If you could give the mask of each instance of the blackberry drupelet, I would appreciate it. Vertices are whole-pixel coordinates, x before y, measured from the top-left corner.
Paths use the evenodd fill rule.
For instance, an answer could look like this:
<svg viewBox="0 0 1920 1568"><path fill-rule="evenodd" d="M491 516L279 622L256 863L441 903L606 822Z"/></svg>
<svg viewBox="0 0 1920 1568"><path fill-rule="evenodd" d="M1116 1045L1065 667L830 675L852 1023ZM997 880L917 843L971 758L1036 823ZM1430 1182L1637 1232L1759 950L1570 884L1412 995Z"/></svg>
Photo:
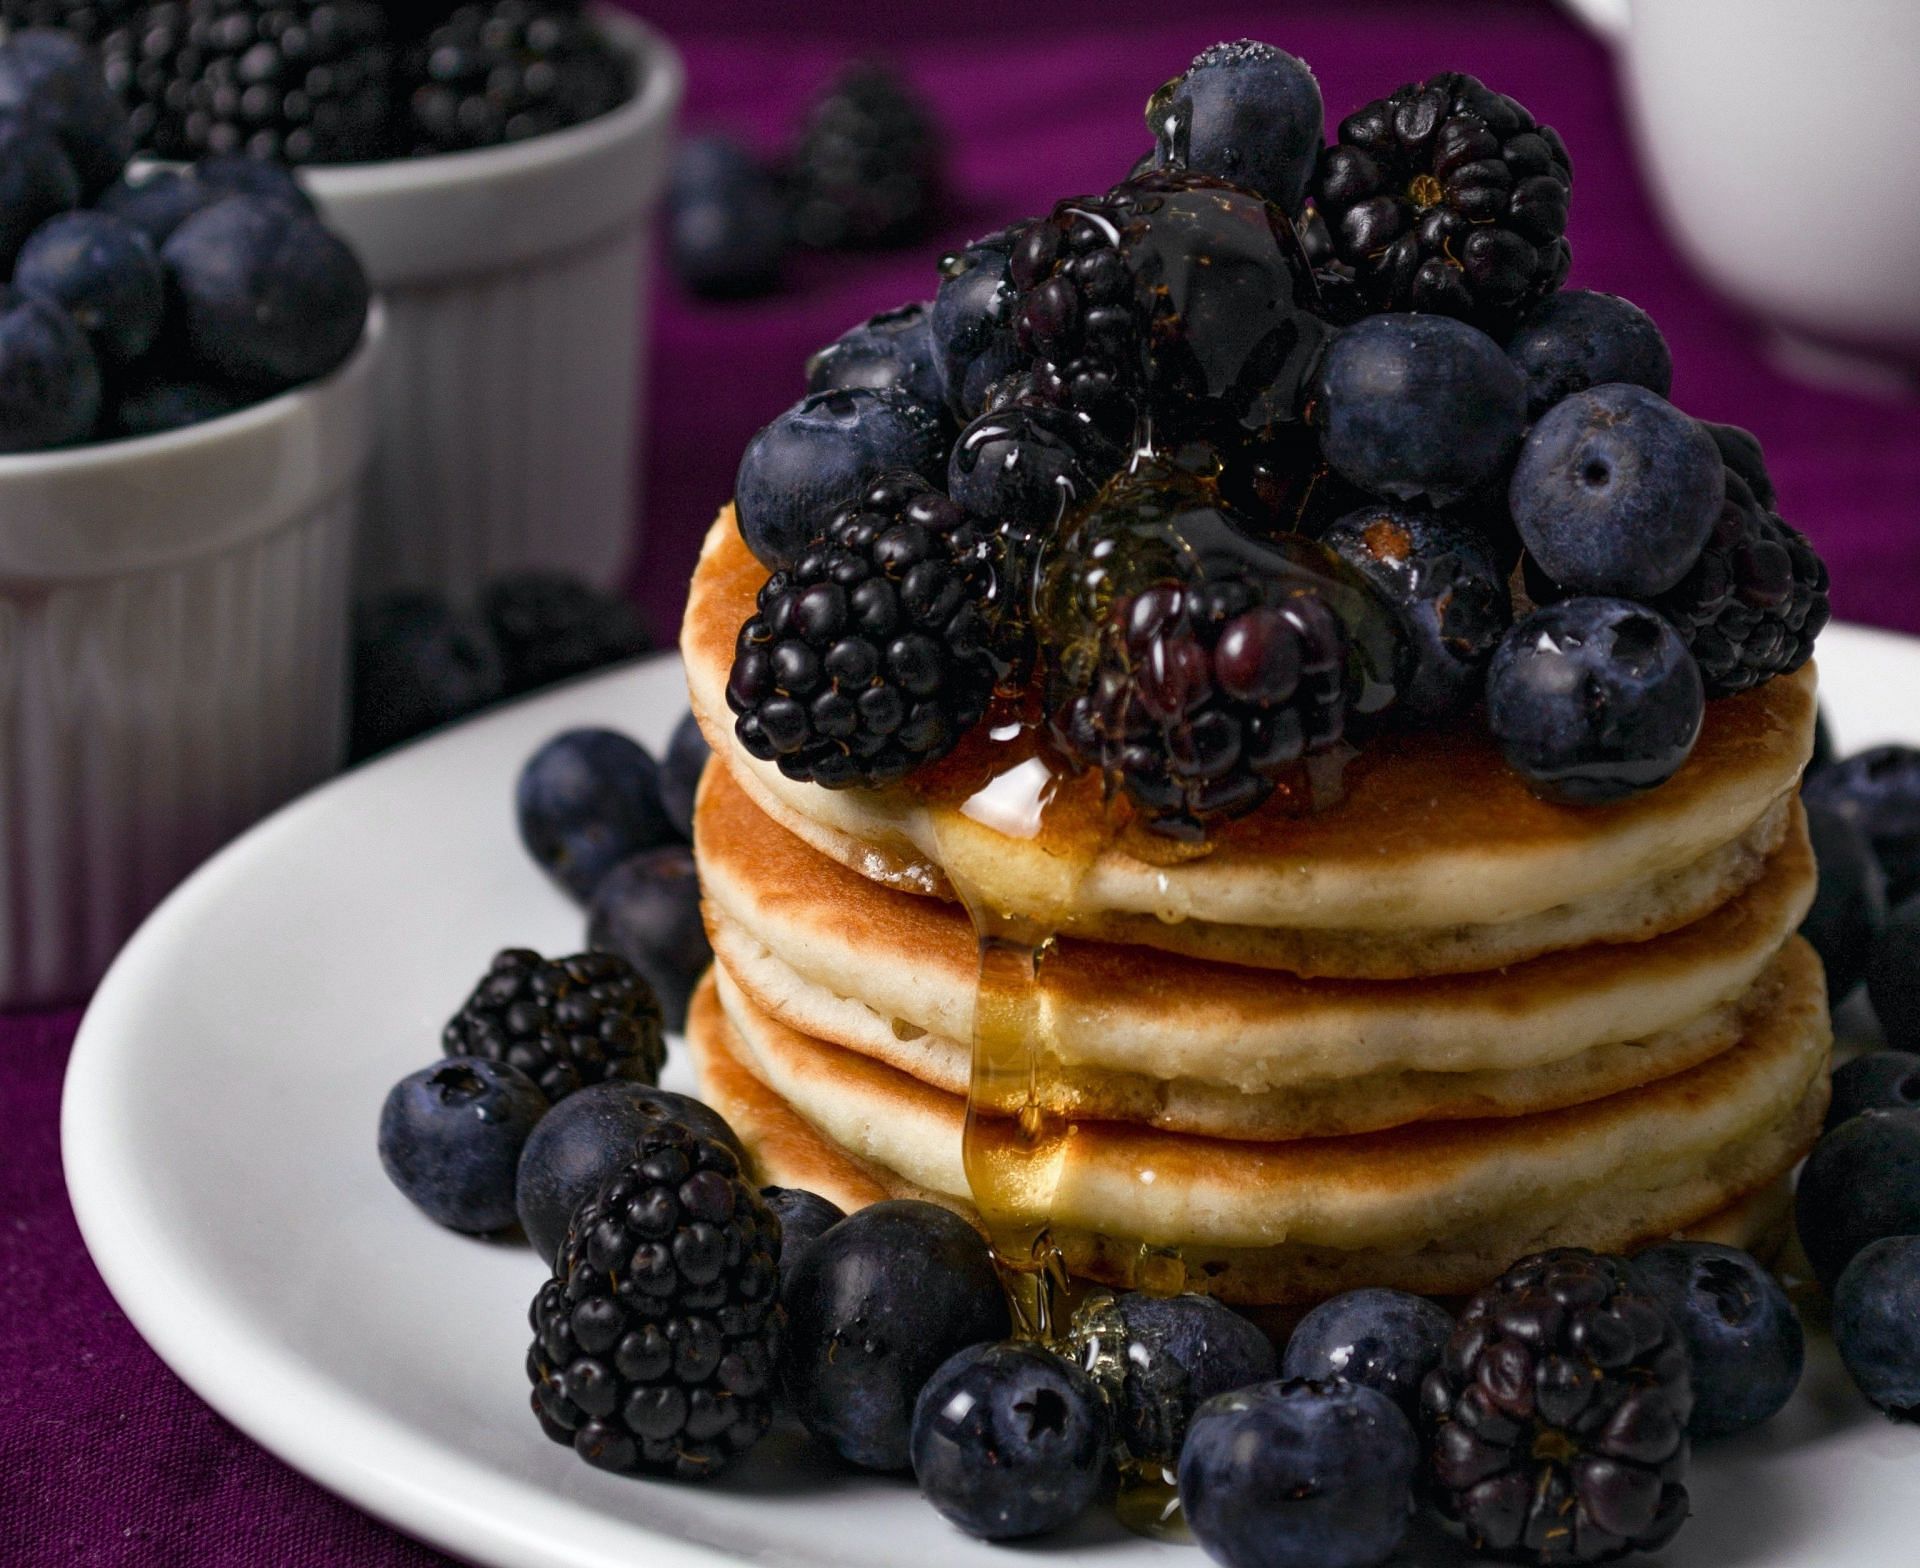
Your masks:
<svg viewBox="0 0 1920 1568"><path fill-rule="evenodd" d="M633 86L629 67L575 0L492 0L458 7L405 55L400 73L406 108L400 133L406 148L416 154L443 153L516 142L567 128L611 111L627 98Z"/></svg>
<svg viewBox="0 0 1920 1568"><path fill-rule="evenodd" d="M794 233L803 246L829 250L896 246L925 234L936 217L944 184L944 158L938 129L928 109L911 87L889 70L870 64L852 67L811 108L789 166Z"/></svg>
<svg viewBox="0 0 1920 1568"><path fill-rule="evenodd" d="M1676 586L1650 602L1677 627L1698 662L1709 697L1729 695L1799 669L1811 657L1816 639L1830 617L1827 568L1804 536L1755 501L1746 483L1729 467L1726 498L1698 560Z"/></svg>
<svg viewBox="0 0 1920 1568"><path fill-rule="evenodd" d="M1461 317L1497 334L1565 279L1571 257L1565 234L1572 171L1566 149L1556 131L1538 124L1523 106L1463 73L1444 73L1368 104L1340 123L1336 142L1322 153L1312 189L1315 207L1325 220L1341 267L1351 273L1360 293L1375 310L1417 310Z"/></svg>
<svg viewBox="0 0 1920 1568"><path fill-rule="evenodd" d="M1031 363L1034 395L1085 412L1116 438L1131 435L1129 408L1150 412L1157 439L1223 426L1259 431L1297 421L1331 329L1313 310L1317 300L1306 255L1285 216L1257 196L1209 176L1155 171L1126 181L1104 196L1072 199L1016 231L1007 275L1018 296L1017 341Z"/></svg>
<svg viewBox="0 0 1920 1568"><path fill-rule="evenodd" d="M1208 487L1172 471L1150 469L1121 476L1079 517L1041 573L1041 629L1049 661L1047 703L1053 737L1070 758L1101 769L1163 836L1197 841L1212 820L1243 816L1271 797L1282 782L1310 783L1301 763L1342 740L1350 714L1374 712L1392 702L1404 655L1390 609L1356 572L1323 547L1296 534L1258 541L1215 505Z"/></svg>
<svg viewBox="0 0 1920 1568"><path fill-rule="evenodd" d="M527 1074L554 1103L585 1086L616 1078L654 1084L666 1057L661 1011L653 992L629 963L615 954L596 952L549 960L529 949L508 949L500 952L465 1004L443 1029L443 1046L447 1056L473 1056L507 1063Z"/></svg>
<svg viewBox="0 0 1920 1568"><path fill-rule="evenodd" d="M1474 1547L1510 1560L1550 1565L1594 1562L1666 1545L1688 1517L1686 1425L1694 1403L1686 1348L1673 1322L1621 1259L1561 1248L1524 1259L1467 1304L1438 1367L1422 1385L1422 1406L1431 1440L1432 1472L1443 1508L1463 1523Z"/></svg>
<svg viewBox="0 0 1920 1568"><path fill-rule="evenodd" d="M757 612L741 627L727 693L738 736L750 755L776 763L787 776L835 788L889 783L942 756L982 717L1005 667L995 648L995 620L1002 589L991 537L972 524L959 506L911 472L897 471L878 478L854 505L840 510L789 570L775 571L757 595Z"/></svg>
<svg viewBox="0 0 1920 1568"><path fill-rule="evenodd" d="M534 1412L546 1434L602 1469L697 1479L713 1475L756 1443L772 1421L774 1374L786 1319L778 1303L780 1226L726 1145L664 1120L646 1129L632 1159L575 1212L550 1279L535 1296L529 1317L535 1338L526 1359Z"/></svg>
<svg viewBox="0 0 1920 1568"><path fill-rule="evenodd" d="M385 7L362 0L174 0L133 8L98 41L107 81L128 109L136 144L157 157L189 161L209 154L244 153L294 164L356 162L384 157L391 151L389 131L394 48Z"/></svg>

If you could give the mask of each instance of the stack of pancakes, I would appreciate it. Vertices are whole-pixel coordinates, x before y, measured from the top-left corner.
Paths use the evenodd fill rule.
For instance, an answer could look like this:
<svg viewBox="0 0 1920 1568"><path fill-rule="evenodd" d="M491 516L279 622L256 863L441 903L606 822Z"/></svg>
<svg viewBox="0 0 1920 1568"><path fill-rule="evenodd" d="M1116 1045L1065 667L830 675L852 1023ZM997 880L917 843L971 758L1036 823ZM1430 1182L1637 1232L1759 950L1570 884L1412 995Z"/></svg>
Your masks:
<svg viewBox="0 0 1920 1568"><path fill-rule="evenodd" d="M1821 966L1796 932L1816 879L1796 785L1813 743L1813 670L1711 704L1693 758L1668 785L1608 808L1554 806L1532 796L1475 725L1366 746L1347 768L1339 803L1310 815L1265 809L1193 850L1091 811L1035 810L1028 763L980 773L985 739L921 782L869 792L793 782L738 747L724 695L736 634L764 577L725 512L708 536L682 636L695 711L716 752L696 808L696 850L716 964L693 1006L688 1033L706 1096L739 1130L769 1182L809 1187L847 1207L912 1194L971 1212L962 1148L976 998L977 944L966 901L1062 931L1039 976L1044 1093L1070 1126L1049 1207L1052 1229L1074 1274L1124 1284L1143 1249L1178 1249L1195 1284L1240 1305L1293 1305L1366 1283L1444 1295L1475 1289L1520 1255L1550 1244L1621 1250L1681 1232L1759 1246L1783 1214L1784 1176L1810 1145L1825 1109L1830 1036Z"/></svg>

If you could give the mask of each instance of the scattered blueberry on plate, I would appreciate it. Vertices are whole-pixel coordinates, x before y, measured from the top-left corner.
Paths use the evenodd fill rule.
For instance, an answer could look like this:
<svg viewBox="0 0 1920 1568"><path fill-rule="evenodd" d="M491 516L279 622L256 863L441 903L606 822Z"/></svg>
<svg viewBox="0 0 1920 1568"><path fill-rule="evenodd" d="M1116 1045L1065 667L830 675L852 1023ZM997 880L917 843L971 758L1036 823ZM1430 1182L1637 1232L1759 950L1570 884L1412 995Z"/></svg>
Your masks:
<svg viewBox="0 0 1920 1568"><path fill-rule="evenodd" d="M641 745L622 733L604 729L577 729L562 733L543 745L523 767L516 788L517 819L523 844L536 863L578 902L590 902L604 879L621 861L673 842L676 836L661 801L658 764Z"/></svg>
<svg viewBox="0 0 1920 1568"><path fill-rule="evenodd" d="M1395 1402L1411 1419L1417 1417L1421 1385L1437 1364L1453 1328L1453 1318L1435 1302L1400 1291L1381 1288L1363 1288L1338 1295L1316 1306L1301 1319L1288 1340L1280 1368L1284 1377L1320 1381L1341 1379L1377 1390Z"/></svg>
<svg viewBox="0 0 1920 1568"><path fill-rule="evenodd" d="M483 1234L504 1229L516 1220L515 1183L518 1161L529 1136L548 1108L548 1099L527 1075L503 1061L450 1060L415 1072L393 1086L380 1113L378 1144L381 1162L397 1188L436 1223L464 1232Z"/></svg>

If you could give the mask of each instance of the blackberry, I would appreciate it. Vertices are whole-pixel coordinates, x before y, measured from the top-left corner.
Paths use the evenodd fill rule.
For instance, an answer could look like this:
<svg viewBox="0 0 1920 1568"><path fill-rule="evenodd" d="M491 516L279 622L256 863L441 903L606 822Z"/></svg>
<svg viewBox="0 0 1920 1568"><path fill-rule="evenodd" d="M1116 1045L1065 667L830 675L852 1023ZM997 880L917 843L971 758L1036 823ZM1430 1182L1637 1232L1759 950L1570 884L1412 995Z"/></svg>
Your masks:
<svg viewBox="0 0 1920 1568"><path fill-rule="evenodd" d="M362 0L173 0L133 8L98 41L107 81L128 109L135 142L161 159L192 160L211 154L242 153L292 164L342 163L377 159L390 153L389 114L395 51L385 7Z"/></svg>
<svg viewBox="0 0 1920 1568"><path fill-rule="evenodd" d="M613 1078L654 1084L666 1057L660 1006L649 986L626 960L610 953L596 952L549 960L528 949L503 949L461 1009L445 1026L442 1038L445 1054L504 1062L521 1070L555 1103L581 1088Z"/></svg>
<svg viewBox="0 0 1920 1568"><path fill-rule="evenodd" d="M1326 222L1341 268L1350 274L1373 310L1434 312L1466 319L1499 336L1528 307L1561 285L1571 260L1565 236L1572 165L1557 131L1537 124L1526 108L1467 74L1446 72L1370 103L1340 122L1336 142L1322 152L1312 188L1313 203Z"/></svg>
<svg viewBox="0 0 1920 1568"><path fill-rule="evenodd" d="M834 250L896 246L922 236L936 219L944 185L944 159L939 131L928 108L908 84L886 68L868 63L850 68L811 108L788 167L795 235L801 244L815 249Z"/></svg>
<svg viewBox="0 0 1920 1568"><path fill-rule="evenodd" d="M1102 492L1041 574L1041 621L1048 659L1048 709L1053 737L1070 758L1101 769L1142 813L1150 829L1167 837L1197 841L1212 820L1241 817L1264 803L1282 782L1311 783L1302 763L1340 743L1351 715L1378 711L1392 701L1403 655L1390 609L1350 567L1302 535L1257 541L1214 505L1208 487L1167 471L1124 474Z"/></svg>
<svg viewBox="0 0 1920 1568"><path fill-rule="evenodd" d="M607 113L626 100L632 90L631 70L577 3L553 3L549 0L493 0L458 7L405 54L400 74L405 103L401 136L410 152L427 155L512 143L555 132Z"/></svg>
<svg viewBox="0 0 1920 1568"><path fill-rule="evenodd" d="M1439 1366L1422 1384L1422 1406L1430 1431L1432 1472L1443 1509L1462 1522L1475 1548L1512 1560L1550 1565L1594 1562L1666 1545L1688 1517L1686 1426L1694 1403L1686 1347L1675 1325L1622 1259L1563 1248L1526 1258L1466 1304Z"/></svg>
<svg viewBox="0 0 1920 1568"><path fill-rule="evenodd" d="M1305 254L1286 217L1259 197L1210 176L1153 171L1123 183L1104 196L1062 201L1049 216L1020 227L1013 243L1007 276L1018 294L1017 341L1030 360L1035 392L1088 414L1113 432L1117 404L1150 413L1157 438L1223 425L1256 431L1297 421L1331 328L1312 312L1316 294Z"/></svg>
<svg viewBox="0 0 1920 1568"><path fill-rule="evenodd" d="M621 596L601 591L565 573L531 570L496 578L483 592L480 608L503 658L508 695L534 691L566 678L601 668L649 652L653 644L635 607Z"/></svg>
<svg viewBox="0 0 1920 1568"><path fill-rule="evenodd" d="M1744 481L1728 468L1727 495L1699 558L1677 585L1650 602L1677 627L1699 664L1709 697L1729 695L1799 669L1812 656L1815 640L1830 618L1828 569L1803 535L1757 503Z"/></svg>
<svg viewBox="0 0 1920 1568"><path fill-rule="evenodd" d="M90 45L97 44L114 30L130 21L144 6L144 0L65 0L0 0L0 20L11 33L33 28L59 29Z"/></svg>
<svg viewBox="0 0 1920 1568"><path fill-rule="evenodd" d="M786 1320L778 1303L780 1223L744 1176L732 1149L673 1122L660 1120L641 1133L632 1159L575 1212L550 1279L535 1296L529 1316L535 1337L526 1359L534 1413L546 1434L604 1470L698 1479L713 1475L755 1444L771 1424L775 1368Z"/></svg>
<svg viewBox="0 0 1920 1568"><path fill-rule="evenodd" d="M856 503L838 512L789 570L776 571L759 591L756 613L741 627L727 693L741 743L751 755L777 764L786 776L835 788L889 783L944 755L982 717L1004 669L993 642L1001 582L989 541L956 503L907 470L876 479Z"/></svg>

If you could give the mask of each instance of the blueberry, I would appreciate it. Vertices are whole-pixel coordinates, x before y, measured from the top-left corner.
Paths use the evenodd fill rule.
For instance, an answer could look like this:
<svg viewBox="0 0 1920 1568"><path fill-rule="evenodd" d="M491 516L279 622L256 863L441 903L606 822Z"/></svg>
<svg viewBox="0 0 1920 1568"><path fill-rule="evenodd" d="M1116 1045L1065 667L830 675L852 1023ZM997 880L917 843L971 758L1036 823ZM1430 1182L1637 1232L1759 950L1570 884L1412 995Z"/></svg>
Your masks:
<svg viewBox="0 0 1920 1568"><path fill-rule="evenodd" d="M1635 1255L1633 1269L1680 1329L1690 1362L1694 1403L1687 1431L1697 1441L1743 1432L1764 1423L1785 1406L1800 1382L1805 1356L1805 1334L1793 1305L1775 1277L1746 1252L1713 1243L1676 1240Z"/></svg>
<svg viewBox="0 0 1920 1568"><path fill-rule="evenodd" d="M502 1229L515 1222L515 1174L525 1144L547 1109L547 1100L532 1080L514 1066L480 1059L442 1062L405 1077L388 1093L381 1112L378 1139L380 1159L394 1185L437 1224L479 1235Z"/></svg>
<svg viewBox="0 0 1920 1568"><path fill-rule="evenodd" d="M623 957L642 974L656 992L668 1030L683 1030L692 990L711 961L711 950L700 912L698 874L692 855L684 846L673 844L638 854L614 867L602 880L589 905L588 946Z"/></svg>
<svg viewBox="0 0 1920 1568"><path fill-rule="evenodd" d="M1299 215L1323 140L1323 103L1317 83L1306 62L1270 45L1249 40L1216 44L1198 54L1185 74L1154 95L1147 108L1147 128L1156 138L1155 165L1219 177L1265 197L1294 218Z"/></svg>
<svg viewBox="0 0 1920 1568"><path fill-rule="evenodd" d="M1663 783L1686 762L1704 715L1704 690L1699 670L1674 628L1656 613L1621 599L1575 597L1536 610L1509 631L1496 650L1487 675L1487 721L1509 764L1545 797L1579 805L1609 802Z"/></svg>
<svg viewBox="0 0 1920 1568"><path fill-rule="evenodd" d="M132 137L125 111L110 90L93 55L76 38L52 29L28 29L14 35L0 50L0 111L17 112L35 121L58 138L79 179L83 199L90 199L118 179L132 154Z"/></svg>
<svg viewBox="0 0 1920 1568"><path fill-rule="evenodd" d="M1694 420L1643 387L1614 382L1573 394L1553 407L1528 434L1509 486L1510 509L1520 533L1539 568L1554 582L1571 591L1649 598L1677 585L1698 557L1724 501L1726 469L1709 434Z"/></svg>
<svg viewBox="0 0 1920 1568"><path fill-rule="evenodd" d="M1714 441L1726 467L1746 483L1757 502L1769 511L1775 510L1776 497L1773 484L1765 464L1762 448L1758 438L1744 428L1729 424L1701 421L1702 426Z"/></svg>
<svg viewBox="0 0 1920 1568"><path fill-rule="evenodd" d="M818 1237L845 1217L844 1211L825 1198L806 1189L769 1186L761 1189L761 1195L782 1224L782 1242L779 1260L780 1275L783 1282L794 1270L799 1260Z"/></svg>
<svg viewBox="0 0 1920 1568"><path fill-rule="evenodd" d="M1051 530L1068 511L1090 499L1104 479L1117 467L1121 456L1082 413L1052 406L1017 403L981 414L964 429L952 448L947 477L950 496L975 516L1035 534Z"/></svg>
<svg viewBox="0 0 1920 1568"><path fill-rule="evenodd" d="M145 171L138 179L124 177L102 193L95 206L144 233L157 251L184 220L231 194L203 184L189 173L164 168Z"/></svg>
<svg viewBox="0 0 1920 1568"><path fill-rule="evenodd" d="M272 160L228 153L204 158L192 166L192 178L217 197L223 194L246 194L271 200L308 215L317 215L317 207L290 168Z"/></svg>
<svg viewBox="0 0 1920 1568"><path fill-rule="evenodd" d="M842 388L898 389L914 400L935 409L944 407L943 387L931 334L931 302L918 302L874 315L811 356L806 363L807 388L810 393Z"/></svg>
<svg viewBox="0 0 1920 1568"><path fill-rule="evenodd" d="M1868 838L1886 874L1889 899L1898 904L1920 889L1920 748L1886 744L1849 756L1807 779L1803 793L1808 803L1820 802L1855 821Z"/></svg>
<svg viewBox="0 0 1920 1568"><path fill-rule="evenodd" d="M877 1470L903 1470L910 1462L909 1437L915 1400L934 1371L961 1348L1005 1338L1010 1326L1006 1302L985 1241L968 1223L944 1208L914 1200L890 1200L864 1208L825 1233L809 1248L782 1288L790 1323L784 1369L789 1403L812 1434L854 1464Z"/></svg>
<svg viewBox="0 0 1920 1568"><path fill-rule="evenodd" d="M1842 1274L1833 1293L1833 1333L1842 1359L1858 1388L1871 1403L1896 1418L1920 1422L1920 1234L1884 1238L1862 1249Z"/></svg>
<svg viewBox="0 0 1920 1568"><path fill-rule="evenodd" d="M1812 944L1825 966L1830 1001L1837 1005L1862 981L1873 946L1888 919L1885 876L1868 840L1855 820L1809 794L1804 800L1811 841L1819 872L1816 896L1799 932Z"/></svg>
<svg viewBox="0 0 1920 1568"><path fill-rule="evenodd" d="M1424 718L1443 718L1472 705L1480 697L1487 663L1511 621L1511 597L1492 545L1482 530L1445 516L1383 503L1351 513L1333 523L1321 541L1357 568L1397 610L1410 651L1411 669L1400 685L1400 706Z"/></svg>
<svg viewBox="0 0 1920 1568"><path fill-rule="evenodd" d="M396 592L362 603L355 613L351 738L350 755L360 761L439 726L465 716L498 699L504 693L504 674L498 651L479 617L452 609L440 595L418 592Z"/></svg>
<svg viewBox="0 0 1920 1568"><path fill-rule="evenodd" d="M1882 1049L1859 1056L1835 1069L1832 1078L1832 1093L1824 1129L1828 1132L1868 1110L1920 1109L1920 1053Z"/></svg>
<svg viewBox="0 0 1920 1568"><path fill-rule="evenodd" d="M1526 315L1508 341L1507 351L1527 379L1528 417L1535 420L1570 394L1608 383L1631 383L1666 398L1672 385L1672 358L1662 334L1647 313L1619 296L1587 290L1566 290L1550 295Z"/></svg>
<svg viewBox="0 0 1920 1568"><path fill-rule="evenodd" d="M1821 1283L1829 1289L1855 1253L1880 1237L1920 1233L1920 1109L1869 1110L1851 1118L1821 1139L1804 1166L1796 1193L1796 1218L1801 1244Z"/></svg>
<svg viewBox="0 0 1920 1568"><path fill-rule="evenodd" d="M1317 1383L1294 1380L1264 1384L1211 1399L1196 1415L1179 1466L1180 1496L1186 1519L1207 1555L1231 1568L1368 1568L1389 1558L1405 1534L1413 1508L1412 1492L1418 1449L1412 1429L1396 1404L1374 1389L1344 1382Z"/></svg>
<svg viewBox="0 0 1920 1568"><path fill-rule="evenodd" d="M102 403L102 384L97 362L83 331L54 302L0 286L0 453L29 452L81 441L92 431Z"/></svg>
<svg viewBox="0 0 1920 1568"><path fill-rule="evenodd" d="M942 278L930 315L930 334L948 409L963 423L977 416L985 405L989 388L1015 368L1021 359L1016 334L1018 297L1009 277L1011 236L1006 230L978 240L942 261Z"/></svg>
<svg viewBox="0 0 1920 1568"><path fill-rule="evenodd" d="M629 737L606 729L575 729L558 734L539 748L523 767L516 786L516 811L521 841L537 864L577 901L588 902L606 874L623 860L671 841L673 833L660 798L657 763L645 749Z"/></svg>
<svg viewBox="0 0 1920 1568"><path fill-rule="evenodd" d="M673 1121L728 1145L745 1161L746 1156L735 1133L715 1111L690 1097L626 1080L611 1080L576 1091L555 1105L527 1139L516 1173L516 1206L520 1222L538 1256L550 1262L563 1239L573 1211L631 1159L648 1129L663 1121Z"/></svg>
<svg viewBox="0 0 1920 1568"><path fill-rule="evenodd" d="M166 433L220 417L242 406L242 399L231 391L204 381L176 381L138 376L121 386L110 415L110 428L115 436L131 438Z"/></svg>
<svg viewBox="0 0 1920 1568"><path fill-rule="evenodd" d="M84 331L101 365L125 365L146 353L159 337L165 306L164 278L154 249L144 234L111 215L90 210L60 214L37 229L18 253L13 282L23 292L41 295L60 305Z"/></svg>
<svg viewBox="0 0 1920 1568"><path fill-rule="evenodd" d="M911 469L931 479L941 479L945 450L938 418L900 391L853 388L811 393L755 434L747 446L736 475L735 496L741 535L756 557L771 569L790 567L831 512L853 500L881 473L898 468Z"/></svg>
<svg viewBox="0 0 1920 1568"><path fill-rule="evenodd" d="M0 114L0 279L10 274L17 254L29 235L51 218L76 207L79 199L78 179L57 140L46 130L16 114Z"/></svg>
<svg viewBox="0 0 1920 1568"><path fill-rule="evenodd" d="M694 293L712 297L747 297L776 289L792 240L787 210L774 176L744 147L725 136L705 135L687 140L676 155L667 198L668 248L673 267L682 284Z"/></svg>
<svg viewBox="0 0 1920 1568"><path fill-rule="evenodd" d="M1169 1298L1130 1292L1116 1296L1095 1295L1074 1315L1070 1340L1083 1367L1104 1387L1114 1412L1117 1437L1132 1458L1170 1468L1175 1464L1195 1409L1213 1396L1273 1378L1278 1368L1273 1344L1259 1328L1213 1298L1188 1293Z"/></svg>
<svg viewBox="0 0 1920 1568"><path fill-rule="evenodd" d="M323 224L277 200L244 194L230 196L184 219L165 242L161 252L189 353L208 372L265 395L322 377L344 361L360 341L371 297L367 277L353 251Z"/></svg>
<svg viewBox="0 0 1920 1568"><path fill-rule="evenodd" d="M712 752L694 716L689 710L675 728L660 770L660 794L668 819L682 838L692 841L695 799L701 776Z"/></svg>
<svg viewBox="0 0 1920 1568"><path fill-rule="evenodd" d="M1868 995L1887 1044L1899 1051L1920 1051L1920 894L1897 906L1872 946L1865 975Z"/></svg>
<svg viewBox="0 0 1920 1568"><path fill-rule="evenodd" d="M1525 383L1519 371L1492 339L1468 324L1438 315L1385 314L1364 318L1336 336L1326 358L1318 402L1326 459L1342 476L1368 492L1404 500L1426 497L1438 506L1463 499L1497 479L1520 442L1524 426Z"/></svg>
<svg viewBox="0 0 1920 1568"><path fill-rule="evenodd" d="M911 1460L922 1493L945 1518L972 1537L997 1541L1042 1535L1068 1526L1090 1506L1099 1490L1108 1458L1108 1413L1098 1388L1084 1372L1040 1345L1020 1343L978 1344L957 1352L935 1371L918 1394L912 1417Z"/></svg>
<svg viewBox="0 0 1920 1568"><path fill-rule="evenodd" d="M481 594L480 610L502 655L508 694L522 694L647 653L653 644L638 609L622 595L598 589L566 573L536 569L519 571L492 579Z"/></svg>
<svg viewBox="0 0 1920 1568"><path fill-rule="evenodd" d="M1281 1367L1284 1377L1324 1381L1341 1378L1383 1393L1413 1419L1417 1416L1420 1384L1438 1362L1454 1324L1448 1312L1423 1297L1385 1288L1364 1288L1340 1295L1318 1305L1299 1322L1287 1344Z"/></svg>

